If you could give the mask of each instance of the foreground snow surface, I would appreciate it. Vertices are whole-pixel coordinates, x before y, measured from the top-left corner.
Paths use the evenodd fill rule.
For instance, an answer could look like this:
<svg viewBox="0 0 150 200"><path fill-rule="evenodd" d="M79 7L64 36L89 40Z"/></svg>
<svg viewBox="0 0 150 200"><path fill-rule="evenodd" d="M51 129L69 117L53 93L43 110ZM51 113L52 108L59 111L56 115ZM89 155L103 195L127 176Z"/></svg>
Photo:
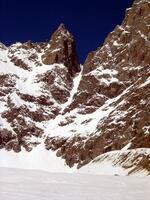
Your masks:
<svg viewBox="0 0 150 200"><path fill-rule="evenodd" d="M150 183L150 178L146 177L145 178L133 177L97 176L93 175L80 174L72 173L74 174L56 173L52 173L40 171L30 170L15 169L5 168L0 168L0 200L62 200L135 200L149 200L150 195L150 191L149 187Z"/></svg>

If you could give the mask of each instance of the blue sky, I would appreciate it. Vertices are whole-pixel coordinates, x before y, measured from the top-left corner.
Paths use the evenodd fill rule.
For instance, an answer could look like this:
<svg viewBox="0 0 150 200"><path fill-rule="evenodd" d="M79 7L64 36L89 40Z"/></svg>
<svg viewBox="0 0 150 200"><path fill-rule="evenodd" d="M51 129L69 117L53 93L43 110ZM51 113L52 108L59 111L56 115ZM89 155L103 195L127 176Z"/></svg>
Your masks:
<svg viewBox="0 0 150 200"><path fill-rule="evenodd" d="M121 23L125 13L125 9L131 6L134 0L75 0L77 1L62 0L0 0L0 41L4 43L5 45L9 45L17 41L24 42L30 40L35 42L48 40L52 34L62 21L68 29L74 36L76 40L76 44L80 61L83 63L89 51L94 50L101 45L109 32L113 30L116 25Z"/></svg>

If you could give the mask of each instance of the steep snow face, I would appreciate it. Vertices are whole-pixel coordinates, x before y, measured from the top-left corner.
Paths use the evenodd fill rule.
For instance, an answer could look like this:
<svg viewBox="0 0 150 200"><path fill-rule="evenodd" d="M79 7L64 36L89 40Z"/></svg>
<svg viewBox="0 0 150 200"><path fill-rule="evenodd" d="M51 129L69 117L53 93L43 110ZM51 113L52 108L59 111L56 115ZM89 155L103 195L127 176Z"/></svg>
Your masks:
<svg viewBox="0 0 150 200"><path fill-rule="evenodd" d="M44 146L44 145L41 144L34 148L30 153L23 149L22 150L22 151L18 153L12 152L14 151L9 152L5 150L4 149L0 151L0 167L16 168L25 169L30 169L47 171L54 172L71 172L75 171L75 166L74 168L70 168L65 164L65 160L62 159L57 157L55 152L50 150L51 151L47 151Z"/></svg>
<svg viewBox="0 0 150 200"><path fill-rule="evenodd" d="M32 200L45 200L49 199L54 200L58 200L62 199L69 200L85 200L89 199L96 200L132 200L134 199L139 200L143 199L145 200L149 200L150 192L149 188L150 182L150 178L125 177L93 176L95 175L67 174L47 173L39 171L25 170L12 169L0 168L0 199L3 200L5 199L10 200L21 200L25 199Z"/></svg>
<svg viewBox="0 0 150 200"><path fill-rule="evenodd" d="M45 124L48 120L53 119L58 115L60 110L62 110L62 106L68 100L73 83L73 78L67 68L64 64L56 64L46 65L42 63L41 57L46 49L49 47L42 43L43 47L42 48L41 44L25 43L26 44L17 43L8 48L4 48L4 45L1 45L0 52L0 128L2 132L0 138L1 148L5 147L6 143L8 143L12 139L15 143L15 151L21 151L19 143L23 142L18 141L21 133L22 140L28 145L22 146L31 146L39 143L38 140L43 134ZM10 144L8 148L12 149L13 144Z"/></svg>
<svg viewBox="0 0 150 200"><path fill-rule="evenodd" d="M114 103L118 101L121 97L127 93L129 89L127 89L120 95L115 98L107 100L106 103L94 112L90 114L85 114L87 115L80 114L80 110L78 109L72 110L71 112L67 113L63 116L64 115L60 115L53 120L50 120L46 129L45 128L45 133L50 137L54 137L52 136L59 137L67 137L74 136L79 134L81 136L88 136L93 133L96 134L97 126L101 123L109 116L112 111L116 110L119 105L115 106L114 107ZM122 100L120 104L122 104L124 103L124 99L123 102Z"/></svg>
<svg viewBox="0 0 150 200"><path fill-rule="evenodd" d="M63 112L72 102L75 95L77 94L79 85L82 77L83 66L80 65L81 70L80 71L75 77L74 76L72 90L70 92L70 96L67 101L67 102L62 105L61 107L61 111L63 114Z"/></svg>
<svg viewBox="0 0 150 200"><path fill-rule="evenodd" d="M53 81L55 86L61 87L60 84L61 82L62 88L60 89L65 89L66 91L69 87L67 89L67 86L63 87L63 84L65 76L67 72L67 70L63 64L43 65L41 59L41 54L36 52L36 56L37 56L36 60L30 62L30 58L28 54L25 53L29 52L30 55L30 51L28 50L22 52L22 46L18 49L17 50L18 46L17 44L13 46L11 46L9 50L4 50L0 51L0 63L1 67L0 71L1 75L4 74L15 76L17 80L16 87L17 91L18 89L20 93L23 93L31 95L36 97L42 95L44 91L43 92L44 84L44 80L43 82L38 79L47 73L51 72L52 75L55 76ZM9 51L15 51L15 50L19 51L17 55L17 57L15 53L13 54L17 59L22 61L26 61L26 65L29 66L29 70L25 69L18 64L18 67L11 59L9 53ZM37 67L36 64L37 60L39 60L39 64ZM57 71L59 72L63 71L63 73L61 74L57 73ZM26 59L23 57L26 55ZM22 45L24 44L19 44ZM28 86L33 86L31 87Z"/></svg>

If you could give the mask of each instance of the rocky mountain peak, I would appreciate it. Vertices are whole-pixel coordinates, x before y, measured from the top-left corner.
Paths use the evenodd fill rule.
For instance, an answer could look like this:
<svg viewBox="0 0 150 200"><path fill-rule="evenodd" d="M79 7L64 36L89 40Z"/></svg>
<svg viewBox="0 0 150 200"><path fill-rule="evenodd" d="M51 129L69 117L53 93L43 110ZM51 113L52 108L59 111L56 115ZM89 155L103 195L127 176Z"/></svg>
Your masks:
<svg viewBox="0 0 150 200"><path fill-rule="evenodd" d="M150 39L150 0L135 0L133 4L132 8L127 9L123 22L110 33L102 46L89 54L83 66L83 70L78 73L79 69L79 64L76 51L74 38L62 23L53 34L49 42L45 43L33 43L29 41L23 44L17 43L7 48L0 42L0 149L13 150L16 152L22 151L22 147L29 151L39 146L43 146L50 151L57 151L57 156L63 158L70 167L77 164L78 168L88 163L99 155L103 155L99 159L100 162L108 158L112 163L116 163L134 172L132 167L144 169L150 172L150 154L137 149L141 148L150 149ZM131 166L131 161L137 162L135 166ZM129 150L124 154L124 149ZM118 152L114 154L114 150L118 150ZM111 151L111 155L105 154ZM139 163L137 159L141 159Z"/></svg>
<svg viewBox="0 0 150 200"><path fill-rule="evenodd" d="M79 71L79 63L75 45L75 42L73 37L65 27L64 24L60 24L60 25L56 31L53 34L49 42L47 51L45 53L43 56L43 63L47 65L57 63L61 63L65 65L68 69L70 73L71 77L72 76L77 72Z"/></svg>
<svg viewBox="0 0 150 200"><path fill-rule="evenodd" d="M58 46L60 46L62 41L67 40L69 40L73 42L74 40L74 39L71 33L68 31L63 23L61 23L56 30L52 35L51 40L50 38L49 44L53 43L54 41L57 42Z"/></svg>
<svg viewBox="0 0 150 200"><path fill-rule="evenodd" d="M59 33L63 35L64 36L68 36L66 37L70 36L69 37L71 36L72 37L68 30L66 28L64 24L62 23L61 23L56 31L59 32L61 32Z"/></svg>

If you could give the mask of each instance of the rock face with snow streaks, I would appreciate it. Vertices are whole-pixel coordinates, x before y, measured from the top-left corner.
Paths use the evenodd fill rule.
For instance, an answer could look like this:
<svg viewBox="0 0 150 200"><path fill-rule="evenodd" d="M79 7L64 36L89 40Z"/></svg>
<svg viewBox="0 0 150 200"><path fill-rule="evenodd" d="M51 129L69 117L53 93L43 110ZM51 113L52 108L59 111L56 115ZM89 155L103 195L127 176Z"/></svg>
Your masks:
<svg viewBox="0 0 150 200"><path fill-rule="evenodd" d="M17 152L21 151L22 146L29 152L38 145L44 144L46 149L56 151L56 155L63 158L70 167L76 164L78 168L88 163L96 157L104 153L115 150L120 150L125 146L129 144L129 149L146 148L150 148L150 33L150 1L146 0L135 0L132 7L126 11L125 18L121 25L116 27L108 36L104 42L103 46L88 55L84 65L80 67L73 37L62 23L54 33L48 43L37 43L27 42L23 44L17 43L7 48L0 42L0 147Z"/></svg>
<svg viewBox="0 0 150 200"><path fill-rule="evenodd" d="M124 21L120 26L116 26L113 32L110 33L106 39L103 46L88 55L83 67L82 76L77 93L71 104L66 108L65 113L69 112L74 113L75 109L81 120L80 125L76 132L80 135L71 138L65 139L63 145L59 146L58 141L50 138L52 145L48 145L53 148L58 146L58 154L64 157L71 166L75 163L78 163L78 167L80 167L99 155L106 152L114 150L119 150L131 141L131 149L144 147L149 148L150 146L150 107L149 103L150 99L150 84L149 80L150 74L150 40L149 36L150 28L150 1L135 1L131 9L127 9ZM84 129L87 134L83 135L80 134L80 129ZM82 119L85 114L85 120ZM75 124L78 120L74 120ZM90 128L94 125L94 129Z"/></svg>
<svg viewBox="0 0 150 200"><path fill-rule="evenodd" d="M36 138L41 138L44 133L43 127L45 123L54 118L59 114L61 107L69 98L73 83L73 78L79 70L79 65L75 49L73 38L69 32L65 29L63 25L60 25L58 29L51 38L50 43L33 43L29 41L23 44L17 43L7 48L2 43L0 46L0 92L1 114L0 127L1 131L0 138L0 144L1 148L5 147L8 151L12 149L17 152L21 150L21 145L29 151L35 146L40 143ZM50 59L50 55L48 53L48 58L51 64L45 63L44 59L48 52L52 51L51 55L57 54L54 51L59 47L60 49L59 60ZM68 55L64 55L63 51L68 51ZM66 45L62 42L67 42L67 50L65 49ZM57 42L56 40L56 36L61 39ZM61 60L60 56L64 56L66 56ZM61 34L68 34L65 36Z"/></svg>

